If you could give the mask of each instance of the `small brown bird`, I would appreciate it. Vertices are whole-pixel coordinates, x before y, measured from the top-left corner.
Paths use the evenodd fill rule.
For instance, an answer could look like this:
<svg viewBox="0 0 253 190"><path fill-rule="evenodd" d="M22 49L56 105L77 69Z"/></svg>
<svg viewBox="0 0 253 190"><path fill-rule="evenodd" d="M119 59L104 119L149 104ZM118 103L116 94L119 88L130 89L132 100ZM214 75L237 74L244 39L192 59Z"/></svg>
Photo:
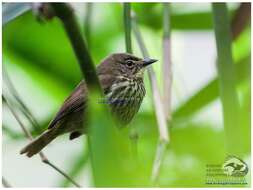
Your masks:
<svg viewBox="0 0 253 190"><path fill-rule="evenodd" d="M113 54L103 60L101 64L97 68L97 74L108 104L109 104L113 115L124 125L129 123L138 111L144 96L145 96L145 89L143 81L143 73L145 67L157 61L153 59L142 59L126 53L120 53L116 54ZM53 120L51 121L47 130L22 149L20 153L22 154L26 153L28 157L30 157L39 152L55 138L65 133L70 133L70 140L74 139L87 132L83 127L83 120L85 123L85 111L88 91L84 80L83 79L75 89L65 101Z"/></svg>

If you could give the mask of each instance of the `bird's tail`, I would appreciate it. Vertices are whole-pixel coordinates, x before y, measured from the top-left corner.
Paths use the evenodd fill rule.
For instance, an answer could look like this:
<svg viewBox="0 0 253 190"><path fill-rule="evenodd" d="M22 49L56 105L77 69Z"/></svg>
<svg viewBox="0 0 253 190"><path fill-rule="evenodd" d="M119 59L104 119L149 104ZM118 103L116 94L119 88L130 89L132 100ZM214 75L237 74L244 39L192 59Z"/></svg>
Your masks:
<svg viewBox="0 0 253 190"><path fill-rule="evenodd" d="M20 151L20 154L24 154L25 153L28 157L32 157L34 155L38 153L47 145L52 141L58 136L57 132L58 131L54 129L56 128L52 128L46 131L36 138L26 146Z"/></svg>

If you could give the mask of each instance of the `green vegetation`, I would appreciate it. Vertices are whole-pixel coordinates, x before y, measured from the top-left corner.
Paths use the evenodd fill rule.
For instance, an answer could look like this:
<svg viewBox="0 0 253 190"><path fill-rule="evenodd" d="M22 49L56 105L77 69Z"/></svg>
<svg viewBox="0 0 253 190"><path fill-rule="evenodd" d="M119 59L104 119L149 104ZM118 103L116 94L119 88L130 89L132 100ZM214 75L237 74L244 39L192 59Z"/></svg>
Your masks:
<svg viewBox="0 0 253 190"><path fill-rule="evenodd" d="M31 110L27 117L31 117L27 127L34 137L47 128L48 123L54 116L59 107L66 97L74 88L84 76L92 89L96 83L97 77L87 72L87 61L95 66L105 57L112 53L119 52L131 52L138 56L142 55L133 31L135 23L139 28L146 47L151 57L160 59L154 67L160 90L161 83L162 49L163 31L173 40L173 33L182 32L181 35L194 32L209 32L216 38L217 62L212 65L218 69L214 77L181 101L177 104L172 103L172 119L169 124L170 139L168 147L164 153L156 185L160 187L214 187L223 185L205 185L206 165L211 164L223 164L227 155L235 155L247 162L250 156L250 110L251 94L250 83L251 51L250 38L251 28L248 21L236 38L233 38L235 29L230 27L241 4L232 3L227 5L218 3L201 5L192 3L191 8L186 4L171 3L168 7L160 3L100 3L86 4L80 4L73 17L74 25L68 22L63 25L64 19L55 18L39 23L31 11L27 12L6 24L3 28L3 72L7 71L15 87L20 95L20 99ZM90 185L100 187L152 187L151 177L159 136L158 124L155 107L153 103L151 86L146 75L145 82L147 93L141 109L128 128L122 129L117 129L108 112L106 107L96 103L97 99L101 98L101 94L95 91L90 94L90 135L80 137L77 141L84 146L82 151L74 155L72 161L61 168L80 184L85 183L79 178L88 165L91 178ZM8 142L18 142L26 138L21 130L10 121L3 119L3 136L8 138ZM223 114L218 112L210 118L206 117L205 112L213 109L214 102L223 107ZM72 186L71 181L59 176L55 186ZM139 137L134 145L129 138L129 134L132 128ZM166 25L163 11L169 12L168 20L170 28L162 28ZM27 114L27 108L13 104L20 113ZM73 47L74 40L84 42L84 46ZM173 81L172 93L176 95L177 81ZM8 115L6 107L3 103L3 118ZM131 10L136 18L133 24L130 16ZM15 183L15 173L12 179L8 179L11 185ZM79 9L86 10L86 14L79 14ZM57 13L58 17L65 11L61 9ZM176 67L177 62L172 59L172 66ZM197 6L202 6L206 9L197 10ZM222 122L215 122L218 118L222 118ZM65 138L63 144L70 143ZM81 30L75 32L75 26ZM81 32L79 36L75 36L76 32ZM196 67L196 76L200 72ZM38 124L39 128L31 127ZM4 80L5 85L11 85ZM193 80L185 77L184 80Z"/></svg>

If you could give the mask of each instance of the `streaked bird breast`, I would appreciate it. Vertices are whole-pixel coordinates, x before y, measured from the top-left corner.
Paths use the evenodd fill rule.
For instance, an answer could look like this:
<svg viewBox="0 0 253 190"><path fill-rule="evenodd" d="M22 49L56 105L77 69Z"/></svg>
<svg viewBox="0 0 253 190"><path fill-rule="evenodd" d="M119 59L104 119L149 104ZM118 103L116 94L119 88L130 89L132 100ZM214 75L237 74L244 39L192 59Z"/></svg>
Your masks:
<svg viewBox="0 0 253 190"><path fill-rule="evenodd" d="M138 111L139 109L144 96L145 96L145 90L143 82L144 81L140 78L131 79L127 78L121 77L117 79L119 80L115 80L114 84L111 86L110 90L106 95L107 100L112 110L113 115L123 124L127 124L132 120L134 116Z"/></svg>

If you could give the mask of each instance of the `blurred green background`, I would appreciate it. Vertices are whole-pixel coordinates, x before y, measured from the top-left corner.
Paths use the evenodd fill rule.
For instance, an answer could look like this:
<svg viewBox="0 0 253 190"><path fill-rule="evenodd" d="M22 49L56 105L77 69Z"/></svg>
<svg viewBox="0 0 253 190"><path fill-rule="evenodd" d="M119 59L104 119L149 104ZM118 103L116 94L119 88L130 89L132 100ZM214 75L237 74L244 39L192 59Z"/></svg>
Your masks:
<svg viewBox="0 0 253 190"><path fill-rule="evenodd" d="M226 156L224 131L221 105L218 88L216 65L216 51L211 4L203 3L172 3L170 11L171 17L171 41L173 72L172 106L173 112L173 118L170 130L171 140L162 165L159 183L160 187L205 187L206 164L222 164ZM22 99L40 123L44 130L66 97L74 88L81 79L81 73L71 46L61 24L57 18L46 22L38 22L32 12L28 11L5 25L3 29L3 65ZM2 171L4 176L11 181L14 187L49 187L70 186L72 185L56 172L41 163L37 157L29 159L19 155L19 150L28 142L7 107L3 103L3 148ZM89 25L85 22L87 7L87 3L73 3L83 35L89 26L88 47L94 61L97 64L105 57L112 53L125 52L123 13L122 3L93 3ZM250 84L251 28L249 23L233 42L232 51L236 69L236 84L240 107L240 126L235 129L238 135L239 155L250 167ZM141 171L136 175L138 180L129 186L148 186L147 180L150 176L158 139L157 125L148 78L145 75L145 81L147 93L139 112L130 125L136 127L139 135L138 148L138 164ZM86 135L74 141L68 141L68 136L64 135L47 147L44 152L58 165L83 186L93 186L90 161L83 151L83 145L88 149ZM151 57L159 60L154 66L160 87L162 83L161 69L162 61L162 38L163 34L162 15L162 3L132 3L132 10L136 13L140 29ZM231 22L239 6L238 2L228 4ZM132 34L134 54L141 57L140 51ZM38 134L23 116L22 121L27 125L34 135ZM3 82L3 92L8 94L7 85ZM250 184L250 173L246 177L249 186Z"/></svg>

